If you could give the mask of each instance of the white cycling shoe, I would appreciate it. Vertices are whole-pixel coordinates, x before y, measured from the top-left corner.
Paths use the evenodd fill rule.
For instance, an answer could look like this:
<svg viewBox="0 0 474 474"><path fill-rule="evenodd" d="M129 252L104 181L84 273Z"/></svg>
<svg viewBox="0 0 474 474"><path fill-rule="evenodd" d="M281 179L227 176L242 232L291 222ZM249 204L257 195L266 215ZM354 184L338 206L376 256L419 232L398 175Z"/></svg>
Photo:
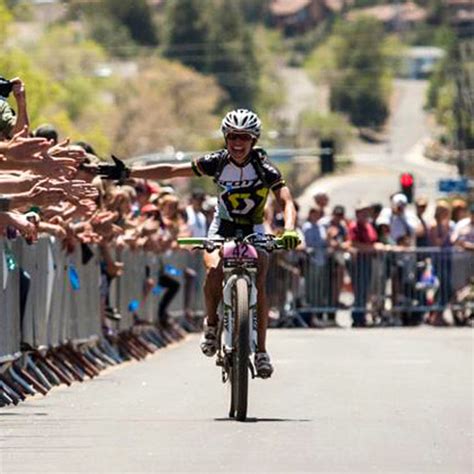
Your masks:
<svg viewBox="0 0 474 474"><path fill-rule="evenodd" d="M273 366L272 366L269 354L266 352L256 352L254 359L254 364L256 371L258 377L265 379L271 377L274 370Z"/></svg>
<svg viewBox="0 0 474 474"><path fill-rule="evenodd" d="M208 357L213 357L216 353L218 348L217 333L217 326L208 326L206 322L204 325L204 330L200 342L200 346L202 353Z"/></svg>

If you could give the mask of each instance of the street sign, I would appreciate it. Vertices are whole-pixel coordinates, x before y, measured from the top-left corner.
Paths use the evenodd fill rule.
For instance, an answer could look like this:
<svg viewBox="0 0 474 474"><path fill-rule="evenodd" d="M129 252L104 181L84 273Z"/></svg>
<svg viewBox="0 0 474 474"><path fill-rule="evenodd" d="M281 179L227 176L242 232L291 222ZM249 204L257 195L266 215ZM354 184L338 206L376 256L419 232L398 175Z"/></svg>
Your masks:
<svg viewBox="0 0 474 474"><path fill-rule="evenodd" d="M438 188L440 192L450 193L454 193L463 194L469 192L469 180L466 178L460 178L458 179L440 179L438 182Z"/></svg>

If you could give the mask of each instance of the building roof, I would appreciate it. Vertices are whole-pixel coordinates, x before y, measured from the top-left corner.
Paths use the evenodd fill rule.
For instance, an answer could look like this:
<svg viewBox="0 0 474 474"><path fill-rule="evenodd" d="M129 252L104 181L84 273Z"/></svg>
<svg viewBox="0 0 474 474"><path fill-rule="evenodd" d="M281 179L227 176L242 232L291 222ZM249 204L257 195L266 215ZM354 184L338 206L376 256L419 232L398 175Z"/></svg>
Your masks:
<svg viewBox="0 0 474 474"><path fill-rule="evenodd" d="M427 16L427 11L410 1L403 4L397 5L393 4L389 4L353 10L348 13L347 17L350 21L362 15L373 17L384 23L391 22L398 18L399 20L412 22L423 21Z"/></svg>
<svg viewBox="0 0 474 474"><path fill-rule="evenodd" d="M445 52L442 48L427 46L417 46L409 48L405 53L404 56L416 59L417 58L430 58L439 59L445 56Z"/></svg>
<svg viewBox="0 0 474 474"><path fill-rule="evenodd" d="M305 8L311 4L311 0L273 0L270 6L271 13L275 16L287 16L295 14L304 8Z"/></svg>

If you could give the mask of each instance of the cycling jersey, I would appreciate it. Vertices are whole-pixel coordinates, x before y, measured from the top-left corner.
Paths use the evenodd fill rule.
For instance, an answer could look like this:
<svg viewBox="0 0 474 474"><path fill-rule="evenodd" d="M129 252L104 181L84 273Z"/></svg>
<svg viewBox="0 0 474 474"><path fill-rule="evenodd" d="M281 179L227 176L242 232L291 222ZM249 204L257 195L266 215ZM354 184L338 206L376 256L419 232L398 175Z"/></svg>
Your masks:
<svg viewBox="0 0 474 474"><path fill-rule="evenodd" d="M270 190L277 190L286 185L279 170L270 162L264 150L256 148L252 150L244 163L239 164L234 161L226 149L220 150L195 159L192 163L192 168L196 175L201 176L205 175L212 177L219 189L218 202L215 216L219 219L245 225L255 225L263 223L264 211L265 204Z"/></svg>

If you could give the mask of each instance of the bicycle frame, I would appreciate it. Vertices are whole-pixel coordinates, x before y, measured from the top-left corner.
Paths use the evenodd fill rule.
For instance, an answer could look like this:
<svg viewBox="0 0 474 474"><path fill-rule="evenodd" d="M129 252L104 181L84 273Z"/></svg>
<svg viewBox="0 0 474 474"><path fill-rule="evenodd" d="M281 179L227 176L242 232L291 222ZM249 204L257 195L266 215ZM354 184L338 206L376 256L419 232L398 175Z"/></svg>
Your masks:
<svg viewBox="0 0 474 474"><path fill-rule="evenodd" d="M223 247L223 254L222 258L224 275L223 288L221 328L222 332L222 348L225 356L231 354L234 348L234 339L235 317L233 312L235 284L238 278L242 277L247 281L249 292L249 311L250 315L249 320L250 325L249 332L250 337L249 342L250 353L254 353L257 348L257 295L256 280L258 255L256 249L252 246L248 244L236 243L231 241L225 243Z"/></svg>
<svg viewBox="0 0 474 474"><path fill-rule="evenodd" d="M283 247L282 239L276 239L272 236L251 235L243 238L225 239L201 239L189 238L178 239L178 243L182 245L191 245L211 252L217 249L222 249L223 285L222 310L219 315L219 323L218 334L219 348L217 354L216 364L222 368L222 380L225 384L229 379L231 387L231 399L229 416L234 417L239 421L245 421L247 410L248 386L248 370L255 379L255 370L252 364L250 355L257 351L257 292L256 281L258 266L258 255L257 248L263 248L269 251Z"/></svg>

